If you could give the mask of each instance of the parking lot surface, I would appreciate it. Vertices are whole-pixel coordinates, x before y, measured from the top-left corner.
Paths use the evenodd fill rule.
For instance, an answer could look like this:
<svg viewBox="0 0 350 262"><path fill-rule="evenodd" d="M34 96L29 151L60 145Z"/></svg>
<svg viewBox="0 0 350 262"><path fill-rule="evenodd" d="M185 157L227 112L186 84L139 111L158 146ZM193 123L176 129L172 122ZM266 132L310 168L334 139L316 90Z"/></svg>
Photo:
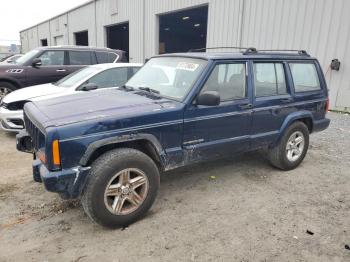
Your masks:
<svg viewBox="0 0 350 262"><path fill-rule="evenodd" d="M32 181L31 168L31 155L15 151L15 135L0 133L0 261L218 261L350 261L350 251L344 247L350 243L350 116L330 112L328 116L332 120L330 128L323 132L312 135L308 154L299 168L286 172L273 169L261 153L249 153L242 156L201 164L170 172L162 176L160 192L154 206L145 218L124 229L108 230L92 223L85 215L78 201L65 201L60 199L58 195L45 191L42 185Z"/></svg>

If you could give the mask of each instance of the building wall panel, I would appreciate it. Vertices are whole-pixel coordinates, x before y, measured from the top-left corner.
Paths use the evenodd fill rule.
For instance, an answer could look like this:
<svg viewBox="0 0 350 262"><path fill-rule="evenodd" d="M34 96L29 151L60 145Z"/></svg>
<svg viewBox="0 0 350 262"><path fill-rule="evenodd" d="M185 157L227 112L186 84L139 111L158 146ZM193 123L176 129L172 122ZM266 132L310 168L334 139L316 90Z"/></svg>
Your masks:
<svg viewBox="0 0 350 262"><path fill-rule="evenodd" d="M88 30L88 37L89 45L96 46L96 42L95 21L95 6L94 2L93 2L67 13L67 28L68 38L67 40L68 44L73 45L75 44L75 38L74 33Z"/></svg>

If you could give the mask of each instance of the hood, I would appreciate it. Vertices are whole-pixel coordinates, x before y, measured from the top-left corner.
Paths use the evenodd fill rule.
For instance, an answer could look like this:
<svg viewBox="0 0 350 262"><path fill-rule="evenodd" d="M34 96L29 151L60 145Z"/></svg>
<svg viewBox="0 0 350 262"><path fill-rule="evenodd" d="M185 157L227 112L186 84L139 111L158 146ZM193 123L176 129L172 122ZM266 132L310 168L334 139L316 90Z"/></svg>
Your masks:
<svg viewBox="0 0 350 262"><path fill-rule="evenodd" d="M9 103L26 100L31 100L35 98L49 96L54 94L61 93L67 91L67 88L59 87L49 83L50 84L45 84L28 87L17 90L12 92L6 96L4 97L3 102L4 102L8 104Z"/></svg>
<svg viewBox="0 0 350 262"><path fill-rule="evenodd" d="M104 118L112 117L116 120L138 115L145 115L154 112L158 112L165 108L175 108L178 103L167 99L157 99L150 97L146 94L140 95L144 92L128 92L115 89L110 89L108 90L102 90L98 92L83 92L65 96L61 96L51 99L47 99L27 104L25 108L30 111L41 111L40 124L45 128L52 126L59 126L71 124L79 122L87 122L91 120L100 120ZM28 113L35 117L32 112Z"/></svg>

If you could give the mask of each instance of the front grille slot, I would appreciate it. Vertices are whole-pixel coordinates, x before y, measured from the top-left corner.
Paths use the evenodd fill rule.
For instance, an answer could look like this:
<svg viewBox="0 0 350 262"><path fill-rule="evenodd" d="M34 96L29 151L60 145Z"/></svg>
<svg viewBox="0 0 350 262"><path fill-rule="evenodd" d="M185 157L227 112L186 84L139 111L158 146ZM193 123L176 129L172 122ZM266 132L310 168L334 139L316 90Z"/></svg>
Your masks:
<svg viewBox="0 0 350 262"><path fill-rule="evenodd" d="M38 128L33 124L25 113L24 114L24 121L26 130L31 137L32 139L33 147L36 151L40 149L43 145L44 141L44 136Z"/></svg>

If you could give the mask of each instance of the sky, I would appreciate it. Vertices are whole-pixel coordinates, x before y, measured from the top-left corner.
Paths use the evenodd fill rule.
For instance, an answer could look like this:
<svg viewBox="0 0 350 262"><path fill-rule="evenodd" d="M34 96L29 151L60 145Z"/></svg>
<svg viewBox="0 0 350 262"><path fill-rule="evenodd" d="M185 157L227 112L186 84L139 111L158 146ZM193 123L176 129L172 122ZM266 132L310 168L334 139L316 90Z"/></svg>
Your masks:
<svg viewBox="0 0 350 262"><path fill-rule="evenodd" d="M68 10L88 1L89 0L16 0L8 1L2 0L0 4L0 45L9 45L13 43L19 44L19 33L20 31L36 24Z"/></svg>

